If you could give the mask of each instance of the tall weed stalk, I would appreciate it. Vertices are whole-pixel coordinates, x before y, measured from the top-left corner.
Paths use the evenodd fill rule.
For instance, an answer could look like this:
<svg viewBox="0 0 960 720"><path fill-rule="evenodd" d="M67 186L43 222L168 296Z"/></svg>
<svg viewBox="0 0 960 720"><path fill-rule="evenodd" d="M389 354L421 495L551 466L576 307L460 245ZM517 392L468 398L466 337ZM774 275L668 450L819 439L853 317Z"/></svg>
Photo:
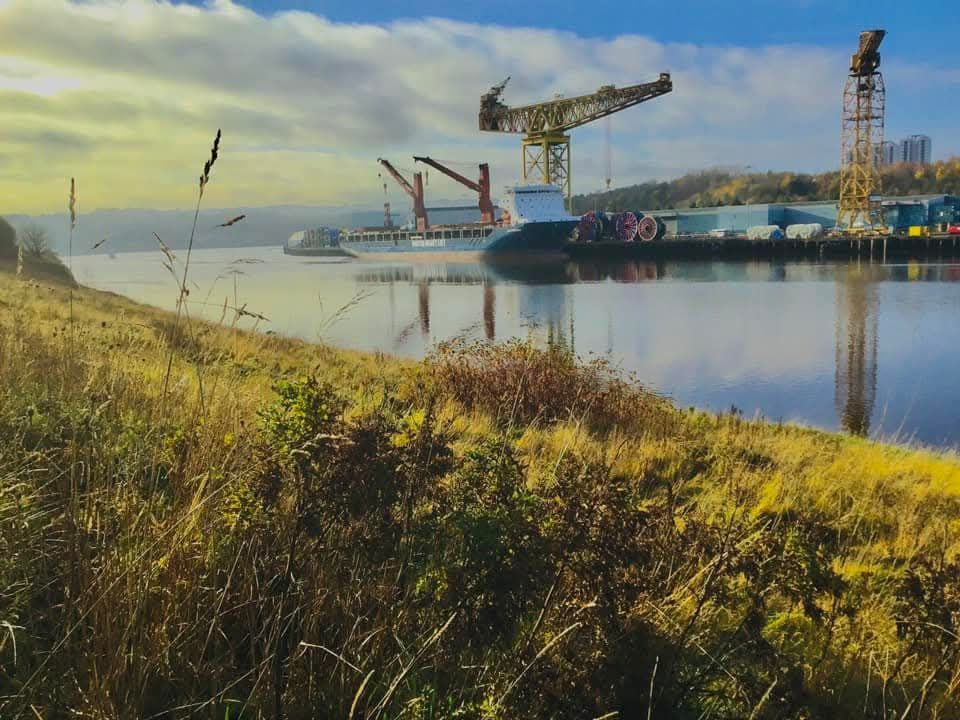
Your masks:
<svg viewBox="0 0 960 720"><path fill-rule="evenodd" d="M182 278L179 283L179 292L172 331L172 341L163 382L161 397L166 398L175 350L174 345L179 327L180 318L189 292L187 284L190 262L199 214L200 207L206 186L209 182L211 173L218 156L222 130L218 129L211 149L210 156L205 163L199 179L199 187L195 213L188 241L186 257L183 270ZM202 382L200 393L202 394Z"/></svg>

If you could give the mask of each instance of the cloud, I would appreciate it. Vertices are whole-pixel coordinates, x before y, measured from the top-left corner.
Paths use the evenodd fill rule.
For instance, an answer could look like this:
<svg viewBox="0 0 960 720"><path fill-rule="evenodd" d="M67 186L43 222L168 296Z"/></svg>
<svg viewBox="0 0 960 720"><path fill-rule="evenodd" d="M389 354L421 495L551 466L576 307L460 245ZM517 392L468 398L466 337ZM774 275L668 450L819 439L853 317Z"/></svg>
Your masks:
<svg viewBox="0 0 960 720"><path fill-rule="evenodd" d="M216 128L223 127L225 143L208 201L231 206L279 202L325 204L382 198L375 159L382 154L409 168L413 153L492 164L496 185L518 178L518 138L477 131L479 95L508 75L513 76L504 99L514 105L589 92L606 83L627 84L655 79L660 71L673 72L674 93L613 117L616 184L642 181L648 168L687 169L723 163L812 170L833 166L837 155L839 94L847 60L845 52L806 46L780 46L755 49L668 44L635 34L606 40L550 30L479 25L432 18L371 25L335 23L314 14L295 10L264 16L226 0L216 0L202 7L151 0L8 0L0 5L0 157L0 191L26 211L60 209L63 178L83 178L87 207L136 205L182 207L190 205L194 181ZM602 184L603 129L584 127L574 133L575 190L587 191ZM437 177L432 192L439 196L463 196L463 189ZM42 168L30 160L43 155Z"/></svg>

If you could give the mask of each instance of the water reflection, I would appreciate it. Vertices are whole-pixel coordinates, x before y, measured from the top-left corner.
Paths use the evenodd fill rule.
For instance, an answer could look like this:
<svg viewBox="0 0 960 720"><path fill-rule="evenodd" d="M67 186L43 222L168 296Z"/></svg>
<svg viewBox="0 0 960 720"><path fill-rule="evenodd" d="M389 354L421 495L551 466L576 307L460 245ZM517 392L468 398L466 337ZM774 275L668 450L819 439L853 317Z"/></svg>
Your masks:
<svg viewBox="0 0 960 720"><path fill-rule="evenodd" d="M515 265L486 263L392 266L358 272L357 279L364 283L387 283L392 289L396 283L415 283L418 290L419 323L424 338L430 335L430 283L471 286L479 284L482 289L481 311L483 335L487 340L497 340L497 286L516 285L518 314L527 321L528 336L549 346L562 346L575 350L575 325L569 286L580 283L602 283L633 284L671 280L691 282L771 282L833 280L835 284L834 351L833 375L834 407L838 426L851 434L869 435L876 406L878 374L878 283L884 280L903 281L960 282L960 265L930 266L917 263L889 267L867 266L846 269L812 264L776 262L742 263L703 262L699 263L564 261L547 263ZM622 322L614 319L625 310L609 301L602 306L604 334L603 353L614 358L618 331L623 334ZM590 321L600 320L595 314Z"/></svg>
<svg viewBox="0 0 960 720"><path fill-rule="evenodd" d="M418 284L418 300L419 320L421 332L424 338L429 338L430 332L429 281L421 280Z"/></svg>
<svg viewBox="0 0 960 720"><path fill-rule="evenodd" d="M876 273L869 267L865 270L852 270L843 275L838 275L836 290L836 303L835 404L841 427L852 434L868 435L876 399L877 378L878 332Z"/></svg>
<svg viewBox="0 0 960 720"><path fill-rule="evenodd" d="M495 316L496 310L494 285L491 283L485 283L483 290L483 315L484 333L485 337L488 341L492 341L496 339L495 326Z"/></svg>
<svg viewBox="0 0 960 720"><path fill-rule="evenodd" d="M225 295L269 317L273 331L360 349L420 357L440 341L454 337L503 341L516 337L572 348L581 356L604 355L680 405L724 410L735 404L743 412L862 434L899 434L934 444L960 444L960 376L952 372L960 346L960 262L885 265L803 262L638 261L456 262L321 263L286 257L275 249L200 250L190 276L210 299L209 307L191 303L190 311L217 321ZM177 295L170 292L160 255L120 254L114 260L77 258L74 266L81 282L170 308ZM223 275L238 259L256 255L262 262L244 265L243 277Z"/></svg>

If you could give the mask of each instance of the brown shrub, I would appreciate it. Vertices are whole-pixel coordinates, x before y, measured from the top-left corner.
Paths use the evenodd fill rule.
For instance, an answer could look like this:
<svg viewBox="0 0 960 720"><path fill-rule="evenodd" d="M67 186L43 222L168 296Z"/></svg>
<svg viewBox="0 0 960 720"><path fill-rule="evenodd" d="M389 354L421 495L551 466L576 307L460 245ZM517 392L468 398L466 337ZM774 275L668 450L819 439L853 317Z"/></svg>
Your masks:
<svg viewBox="0 0 960 720"><path fill-rule="evenodd" d="M426 361L428 371L443 391L467 407L487 412L504 425L582 421L590 428L599 432L615 430L660 434L678 430L678 413L668 401L643 387L632 378L623 376L609 361L599 358L584 361L564 347L552 346L540 350L528 342L514 340L501 344L456 340L441 345Z"/></svg>

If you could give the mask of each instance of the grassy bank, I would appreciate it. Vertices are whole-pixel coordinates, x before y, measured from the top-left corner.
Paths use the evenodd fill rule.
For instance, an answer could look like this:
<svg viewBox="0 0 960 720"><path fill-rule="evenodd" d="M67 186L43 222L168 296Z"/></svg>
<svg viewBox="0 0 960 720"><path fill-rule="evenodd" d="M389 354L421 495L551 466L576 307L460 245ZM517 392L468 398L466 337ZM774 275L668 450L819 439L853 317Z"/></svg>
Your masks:
<svg viewBox="0 0 960 720"><path fill-rule="evenodd" d="M73 290L74 323L70 324L67 290L0 276L0 716L42 718L645 718L948 718L958 716L960 585L960 463L957 458L807 430L677 410L659 398L617 378L602 364L578 364L560 350L536 351L524 345L447 347L423 363L407 363L233 329L229 309L221 325L172 321L172 315L89 289Z"/></svg>

